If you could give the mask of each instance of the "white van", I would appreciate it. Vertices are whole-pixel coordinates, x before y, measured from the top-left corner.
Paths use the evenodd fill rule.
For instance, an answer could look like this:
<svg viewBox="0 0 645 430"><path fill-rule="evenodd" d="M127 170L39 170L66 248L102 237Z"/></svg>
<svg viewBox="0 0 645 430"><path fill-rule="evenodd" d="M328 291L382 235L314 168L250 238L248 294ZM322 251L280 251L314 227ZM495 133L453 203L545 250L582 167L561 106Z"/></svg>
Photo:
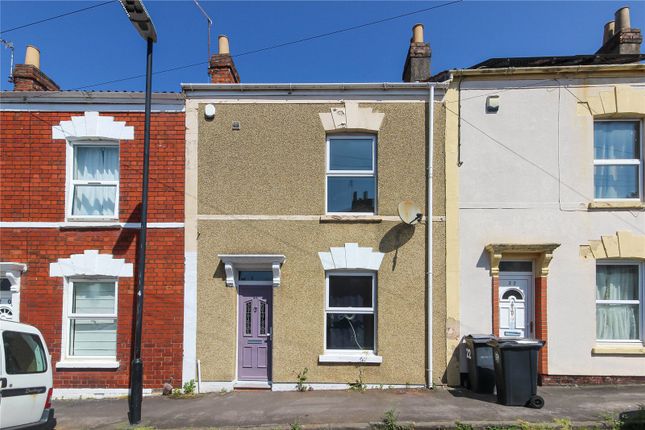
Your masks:
<svg viewBox="0 0 645 430"><path fill-rule="evenodd" d="M0 319L0 336L2 343L0 350L0 429L5 430L30 429L53 429L57 423L54 417L54 410L51 406L51 399L53 387L51 359L41 333L35 327L25 324Z"/></svg>

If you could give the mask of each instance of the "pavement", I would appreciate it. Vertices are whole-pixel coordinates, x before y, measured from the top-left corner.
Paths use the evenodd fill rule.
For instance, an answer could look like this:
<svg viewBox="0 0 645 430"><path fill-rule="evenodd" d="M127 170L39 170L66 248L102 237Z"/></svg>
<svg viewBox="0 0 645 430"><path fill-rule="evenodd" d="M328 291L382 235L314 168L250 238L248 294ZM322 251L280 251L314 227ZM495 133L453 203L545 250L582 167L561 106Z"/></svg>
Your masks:
<svg viewBox="0 0 645 430"><path fill-rule="evenodd" d="M296 423L304 429L359 429L374 428L374 423L382 422L385 412L394 409L400 424L413 423L416 429L455 428L457 422L473 424L476 429L492 425L508 425L523 422L553 424L562 419L569 420L575 427L604 428L620 412L642 408L645 403L645 385L613 385L609 386L551 386L539 387L538 392L545 400L545 406L540 410L497 404L495 395L479 395L464 389L440 388L429 390L369 390L364 392L342 391L277 392L265 391L239 391L198 395L191 398L174 398L159 396L144 397L141 426L163 429L200 428L255 428L274 429L297 428ZM58 423L57 429L128 429L127 398L95 400L62 400L54 401Z"/></svg>

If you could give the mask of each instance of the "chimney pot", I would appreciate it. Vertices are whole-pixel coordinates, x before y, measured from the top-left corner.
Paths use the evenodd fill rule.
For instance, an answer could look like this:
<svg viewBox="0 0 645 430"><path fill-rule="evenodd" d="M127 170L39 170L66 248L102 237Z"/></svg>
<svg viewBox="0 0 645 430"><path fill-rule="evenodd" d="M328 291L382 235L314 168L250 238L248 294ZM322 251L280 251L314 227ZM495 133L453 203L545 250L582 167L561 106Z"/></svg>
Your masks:
<svg viewBox="0 0 645 430"><path fill-rule="evenodd" d="M630 19L630 12L629 7L622 7L615 12L616 32L626 31L631 28Z"/></svg>
<svg viewBox="0 0 645 430"><path fill-rule="evenodd" d="M40 52L38 48L32 45L27 45L25 55L25 64L34 66L35 68L40 69Z"/></svg>
<svg viewBox="0 0 645 430"><path fill-rule="evenodd" d="M603 46L610 39L614 36L615 32L615 21L612 20L605 24L604 29L603 42Z"/></svg>
<svg viewBox="0 0 645 430"><path fill-rule="evenodd" d="M218 39L218 53L221 55L230 55L230 53L228 37L224 35L220 35Z"/></svg>
<svg viewBox="0 0 645 430"><path fill-rule="evenodd" d="M403 70L402 79L405 82L420 82L427 81L430 77L430 71L431 51L429 43L424 42L424 26L420 24L413 25L413 35L411 39Z"/></svg>
<svg viewBox="0 0 645 430"><path fill-rule="evenodd" d="M423 43L424 41L424 28L423 24L418 23L414 25L413 30L413 43Z"/></svg>

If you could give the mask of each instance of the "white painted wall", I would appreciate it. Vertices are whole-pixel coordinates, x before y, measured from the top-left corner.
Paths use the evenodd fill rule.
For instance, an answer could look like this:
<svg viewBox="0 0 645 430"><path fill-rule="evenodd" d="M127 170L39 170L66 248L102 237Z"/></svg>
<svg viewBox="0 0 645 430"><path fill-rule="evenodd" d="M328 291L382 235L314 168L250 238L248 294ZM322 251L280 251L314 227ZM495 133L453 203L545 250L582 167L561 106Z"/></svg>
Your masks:
<svg viewBox="0 0 645 430"><path fill-rule="evenodd" d="M595 260L585 260L579 256L579 246L623 230L641 235L645 234L645 213L641 211L587 211L587 205L593 198L593 116L577 114L577 102L619 83L643 87L643 79L613 79L510 81L475 81L469 78L461 84L461 125L460 210L461 334L490 333L492 329L491 286L489 259L484 247L490 243L559 243L550 266L548 281L548 317L549 375L645 375L645 356L592 356L591 351L595 345ZM486 95L499 94L500 106L498 113L486 113ZM458 106L446 106L456 112Z"/></svg>

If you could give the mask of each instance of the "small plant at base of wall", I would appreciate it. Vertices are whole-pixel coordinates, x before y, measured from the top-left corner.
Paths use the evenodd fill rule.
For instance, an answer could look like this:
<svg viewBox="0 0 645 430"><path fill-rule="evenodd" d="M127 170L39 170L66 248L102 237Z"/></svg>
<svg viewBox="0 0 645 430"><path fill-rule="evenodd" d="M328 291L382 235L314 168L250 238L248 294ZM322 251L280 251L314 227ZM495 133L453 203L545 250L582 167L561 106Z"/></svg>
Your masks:
<svg viewBox="0 0 645 430"><path fill-rule="evenodd" d="M306 385L307 378L308 368L305 367L302 371L297 374L297 383L296 385L297 391L302 392L309 391L313 389L311 386Z"/></svg>
<svg viewBox="0 0 645 430"><path fill-rule="evenodd" d="M187 398L194 397L196 393L195 392L196 385L195 380L190 380L184 384L182 389L173 389L170 397L177 398Z"/></svg>
<svg viewBox="0 0 645 430"><path fill-rule="evenodd" d="M353 382L349 382L348 385L349 385L349 389L353 391L357 391L361 392L365 391L367 387L363 381L363 371L362 367L359 367L359 374L357 380Z"/></svg>

